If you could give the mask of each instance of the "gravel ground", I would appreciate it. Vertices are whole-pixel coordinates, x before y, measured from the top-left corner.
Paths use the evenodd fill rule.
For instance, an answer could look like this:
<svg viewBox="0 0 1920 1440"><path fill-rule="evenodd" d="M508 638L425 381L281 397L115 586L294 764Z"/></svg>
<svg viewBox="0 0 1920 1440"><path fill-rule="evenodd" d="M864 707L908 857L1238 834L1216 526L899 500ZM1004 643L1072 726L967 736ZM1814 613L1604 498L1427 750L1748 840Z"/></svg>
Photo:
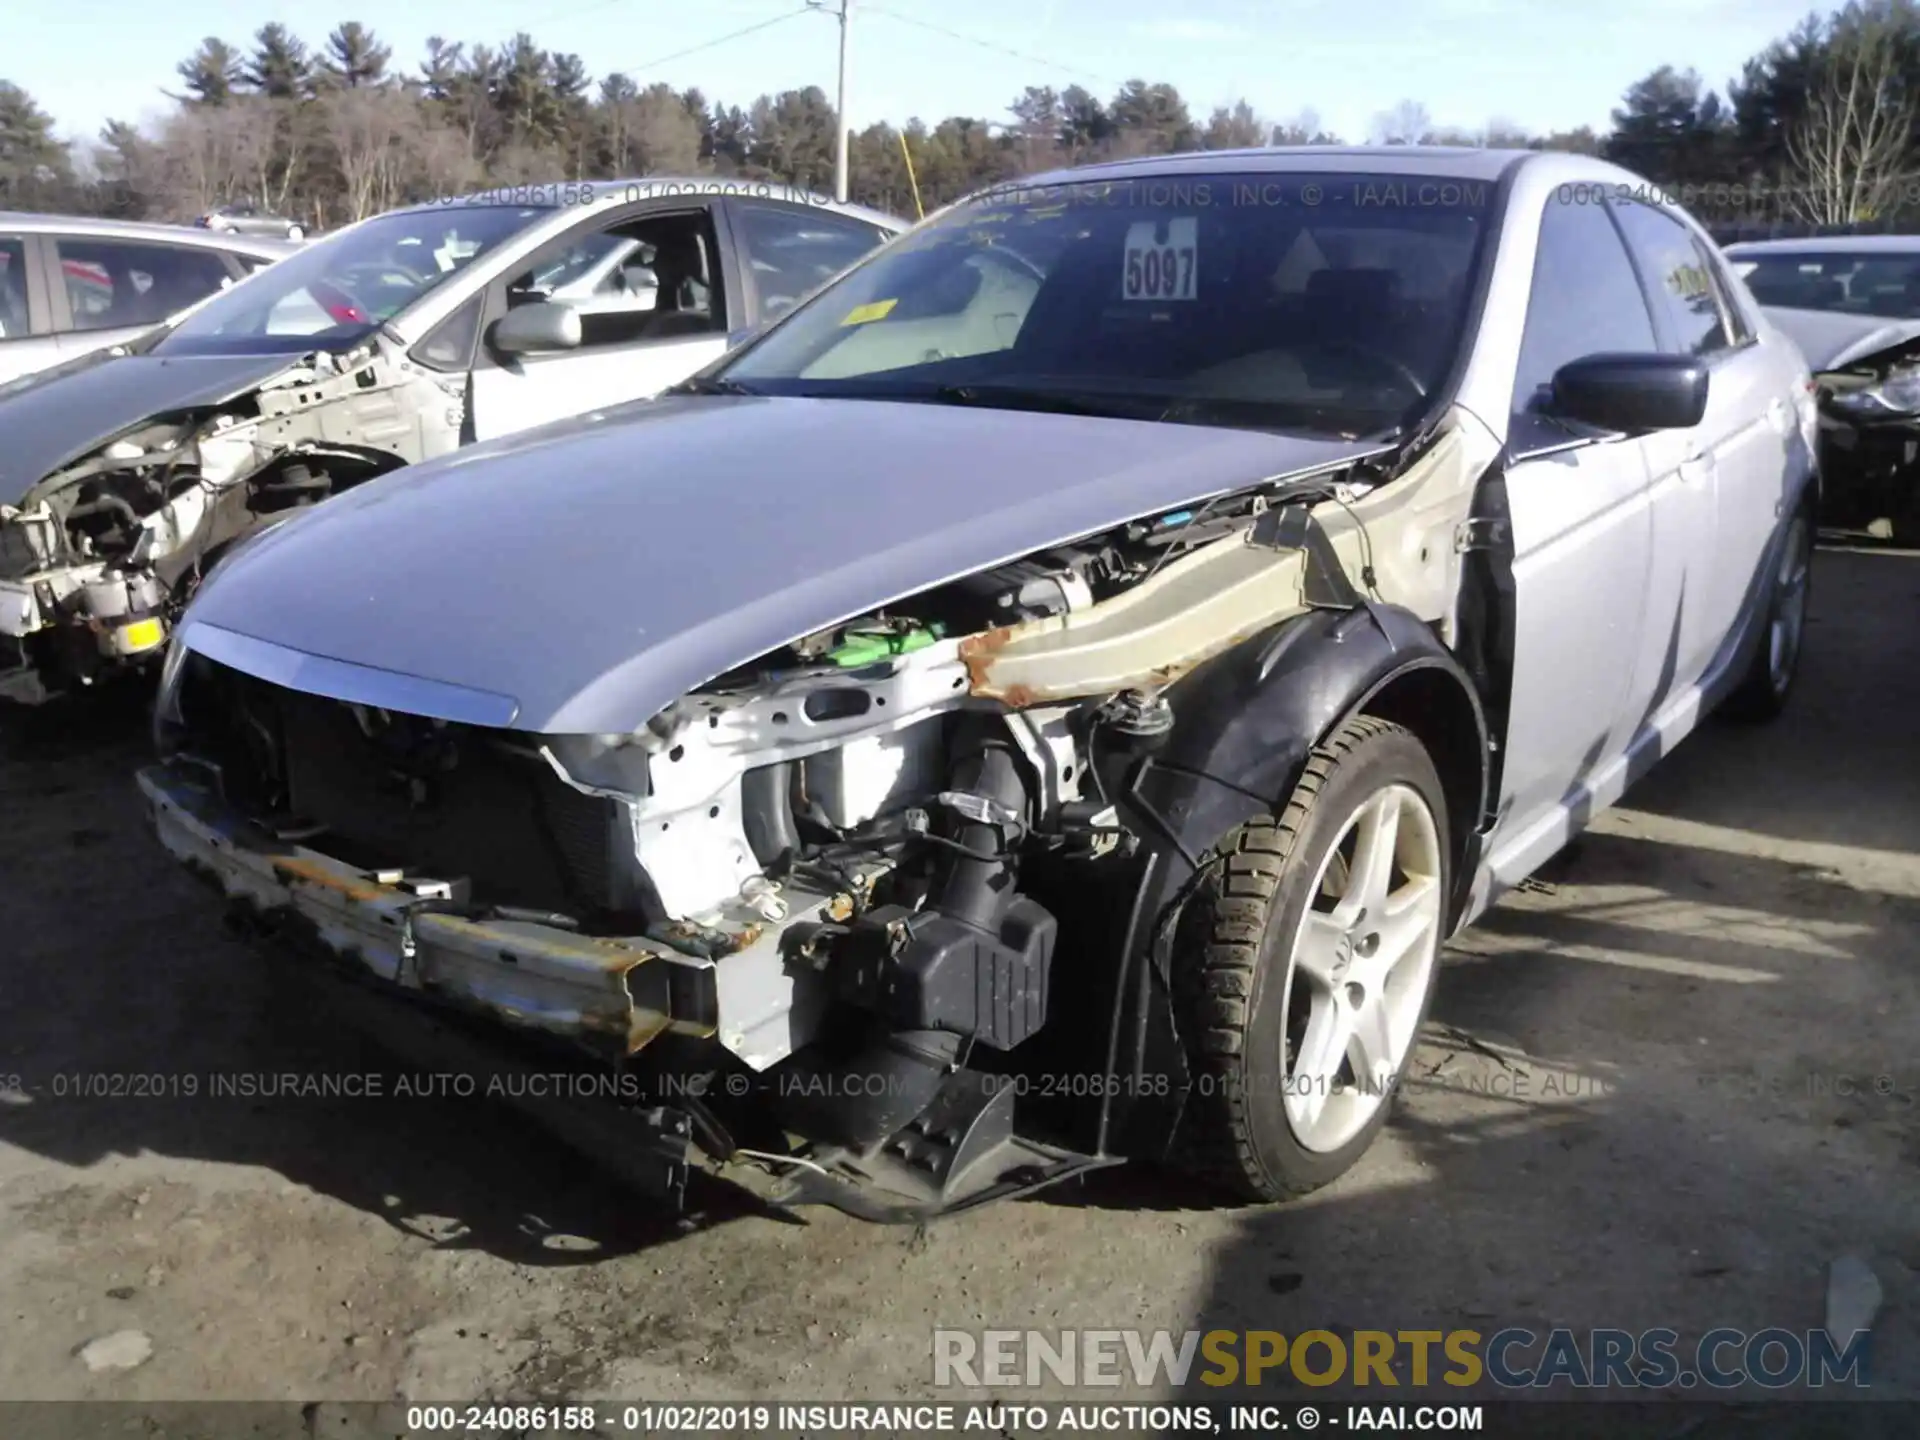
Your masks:
<svg viewBox="0 0 1920 1440"><path fill-rule="evenodd" d="M506 1395L819 1399L892 1398L929 1389L933 1327L1540 1328L1820 1326L1831 1260L1852 1253L1869 1262L1885 1291L1873 1356L1876 1391L1920 1397L1914 1278L1920 1267L1920 1043L1920 750L1920 561L1899 555L1821 552L1802 686L1785 721L1756 731L1711 724L1668 758L1544 877L1456 944L1410 1094L1380 1145L1339 1185L1288 1208L1223 1210L1167 1178L1128 1173L917 1231L874 1228L829 1212L789 1224L704 1190L703 1214L675 1225L509 1111L465 1099L57 1098L55 1078L108 1071L160 1077L256 1072L391 1072L392 1059L324 1022L221 929L217 905L157 851L127 777L142 744L131 722L14 741L0 770L7 826L0 840L0 1072L24 1086L0 1097L0 1398L463 1398Z"/></svg>

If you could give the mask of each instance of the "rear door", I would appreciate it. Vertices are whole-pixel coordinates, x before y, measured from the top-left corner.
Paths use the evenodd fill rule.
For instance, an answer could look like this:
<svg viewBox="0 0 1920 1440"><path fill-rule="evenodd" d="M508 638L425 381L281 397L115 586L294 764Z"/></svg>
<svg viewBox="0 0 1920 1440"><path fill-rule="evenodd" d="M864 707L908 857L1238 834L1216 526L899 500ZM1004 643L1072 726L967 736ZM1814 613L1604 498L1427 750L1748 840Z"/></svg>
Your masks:
<svg viewBox="0 0 1920 1440"><path fill-rule="evenodd" d="M0 383L53 364L59 358L51 324L51 311L43 262L41 237L33 234L0 232Z"/></svg>
<svg viewBox="0 0 1920 1440"><path fill-rule="evenodd" d="M570 230L489 286L480 347L473 372L471 412L474 438L484 440L618 403L650 397L699 370L726 351L728 332L739 324L738 287L723 247L724 221L714 205L683 204L617 212ZM564 302L581 313L583 343L575 349L535 355L506 356L485 343L486 331L514 305ZM617 254L621 263L603 278L599 273L606 259Z"/></svg>
<svg viewBox="0 0 1920 1440"><path fill-rule="evenodd" d="M174 314L197 303L240 277L242 268L220 250L145 240L68 235L44 236L52 269L51 302L61 360L134 338Z"/></svg>
<svg viewBox="0 0 1920 1440"><path fill-rule="evenodd" d="M1545 412L1552 379L1560 366L1593 353L1651 351L1656 339L1648 307L1617 230L1602 206L1550 197L1542 217L1533 281L1512 398L1505 489L1513 552L1514 610L1513 672L1497 825L1488 860L1503 885L1515 884L1578 829L1596 788L1616 770L1637 726L1641 697L1637 687L1644 635L1665 624L1668 599L1654 584L1647 450L1640 438L1579 435Z"/></svg>
<svg viewBox="0 0 1920 1440"><path fill-rule="evenodd" d="M1647 437L1653 471L1656 542L1667 567L1679 570L1680 599L1659 661L1663 668L1656 707L1692 688L1705 674L1733 628L1755 578L1761 551L1783 492L1786 448L1796 427L1788 390L1780 382L1778 357L1765 352L1742 315L1728 313L1714 257L1688 224L1649 203L1609 200L1629 244L1654 313L1663 350L1701 358L1711 370L1708 408L1699 427Z"/></svg>

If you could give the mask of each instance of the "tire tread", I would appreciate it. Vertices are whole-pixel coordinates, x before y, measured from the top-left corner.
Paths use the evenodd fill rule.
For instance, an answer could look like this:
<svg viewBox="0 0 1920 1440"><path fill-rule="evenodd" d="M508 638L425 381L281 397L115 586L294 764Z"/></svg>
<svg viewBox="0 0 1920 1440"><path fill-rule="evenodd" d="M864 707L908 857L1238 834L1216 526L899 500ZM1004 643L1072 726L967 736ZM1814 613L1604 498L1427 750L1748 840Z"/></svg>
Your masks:
<svg viewBox="0 0 1920 1440"><path fill-rule="evenodd" d="M1287 804L1279 814L1253 817L1227 837L1204 944L1183 985L1176 973L1176 1004L1185 992L1183 1027L1191 1032L1190 1057L1196 1075L1211 1075L1211 1083L1190 1097L1179 1154L1181 1167L1201 1179L1253 1202L1295 1198L1317 1187L1287 1184L1263 1167L1252 1140L1248 1104L1237 1072L1245 1047L1264 935L1290 858L1331 776L1355 751L1388 734L1413 735L1402 726L1362 714L1344 721L1310 754Z"/></svg>

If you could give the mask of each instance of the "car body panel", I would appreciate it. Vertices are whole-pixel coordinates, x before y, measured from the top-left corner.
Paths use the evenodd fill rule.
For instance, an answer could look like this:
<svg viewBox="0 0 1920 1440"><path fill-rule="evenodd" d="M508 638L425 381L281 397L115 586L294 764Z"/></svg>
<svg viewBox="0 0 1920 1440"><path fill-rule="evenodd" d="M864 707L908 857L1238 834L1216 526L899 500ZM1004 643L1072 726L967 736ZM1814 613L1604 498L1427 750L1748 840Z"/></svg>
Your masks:
<svg viewBox="0 0 1920 1440"><path fill-rule="evenodd" d="M1268 479L1348 462L1376 446L1085 417L977 411L898 403L675 397L573 422L387 475L268 535L205 583L190 617L303 653L513 698L516 729L587 733L633 731L669 702L738 662L916 590L1164 507L1169 510ZM474 573L510 573L538 556L525 585L473 588ZM1053 482L1036 491L1028 467L1041 466ZM440 538L424 551L415 537L424 523Z"/></svg>
<svg viewBox="0 0 1920 1440"><path fill-rule="evenodd" d="M0 504L19 504L41 479L118 436L132 426L155 418L194 412L230 401L298 363L298 356L252 355L217 357L165 357L141 354L115 356L100 350L55 374L44 372L0 388L0 499Z"/></svg>
<svg viewBox="0 0 1920 1440"><path fill-rule="evenodd" d="M1765 312L1773 324L1799 347L1810 368L1816 372L1842 369L1860 363L1871 363L1880 354L1920 337L1920 321L1767 306Z"/></svg>

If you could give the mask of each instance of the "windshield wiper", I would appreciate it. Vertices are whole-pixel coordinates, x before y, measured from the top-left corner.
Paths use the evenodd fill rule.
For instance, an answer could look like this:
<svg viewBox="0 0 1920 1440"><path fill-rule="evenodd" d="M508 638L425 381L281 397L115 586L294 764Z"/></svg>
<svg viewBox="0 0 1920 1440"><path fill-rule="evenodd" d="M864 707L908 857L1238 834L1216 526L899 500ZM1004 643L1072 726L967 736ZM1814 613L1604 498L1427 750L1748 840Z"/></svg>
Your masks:
<svg viewBox="0 0 1920 1440"><path fill-rule="evenodd" d="M695 376L669 387L662 393L669 395L736 395L757 396L765 393L740 382L724 377L703 377Z"/></svg>
<svg viewBox="0 0 1920 1440"><path fill-rule="evenodd" d="M1162 407L1159 401L1115 396L1090 396L1086 394L1035 387L990 383L944 384L925 392L907 392L897 398L931 400L939 403L1113 418L1153 418Z"/></svg>

